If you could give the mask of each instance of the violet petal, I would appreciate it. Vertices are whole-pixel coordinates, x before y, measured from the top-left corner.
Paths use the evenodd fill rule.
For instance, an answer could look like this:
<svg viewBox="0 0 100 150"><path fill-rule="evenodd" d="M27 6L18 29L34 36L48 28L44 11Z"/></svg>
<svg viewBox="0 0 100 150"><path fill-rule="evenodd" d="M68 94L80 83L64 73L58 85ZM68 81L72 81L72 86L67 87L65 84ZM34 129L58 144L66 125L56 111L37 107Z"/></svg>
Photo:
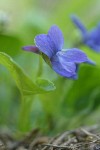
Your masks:
<svg viewBox="0 0 100 150"><path fill-rule="evenodd" d="M36 36L35 39L35 43L37 47L38 47L40 51L47 55L49 58L53 57L56 53L57 52L63 49L62 48L64 42L63 35L60 29L55 25L53 26L52 26L48 32L48 34L41 34Z"/></svg>
<svg viewBox="0 0 100 150"><path fill-rule="evenodd" d="M54 49L52 47L52 43L49 37L45 34L39 34L41 35L37 35L35 38L35 43L36 45L42 53L46 54L50 59L55 53Z"/></svg>
<svg viewBox="0 0 100 150"><path fill-rule="evenodd" d="M62 48L64 44L64 40L62 32L56 25L53 25L48 32L48 36L50 37L52 44L53 48L56 52L62 50Z"/></svg>
<svg viewBox="0 0 100 150"><path fill-rule="evenodd" d="M80 63L85 62L88 60L88 59L85 53L82 51L76 48L72 48L74 49L69 49L65 51L61 51L57 53L57 56L63 61L64 60L68 62L72 62L80 64Z"/></svg>
<svg viewBox="0 0 100 150"><path fill-rule="evenodd" d="M71 19L76 26L81 32L83 35L86 34L87 30L80 20L76 15L71 15Z"/></svg>
<svg viewBox="0 0 100 150"><path fill-rule="evenodd" d="M62 62L56 54L52 59L51 62L53 70L60 75L68 78L71 78L76 76L76 72L74 71L76 71L76 67L75 63L71 62L68 62L64 59Z"/></svg>

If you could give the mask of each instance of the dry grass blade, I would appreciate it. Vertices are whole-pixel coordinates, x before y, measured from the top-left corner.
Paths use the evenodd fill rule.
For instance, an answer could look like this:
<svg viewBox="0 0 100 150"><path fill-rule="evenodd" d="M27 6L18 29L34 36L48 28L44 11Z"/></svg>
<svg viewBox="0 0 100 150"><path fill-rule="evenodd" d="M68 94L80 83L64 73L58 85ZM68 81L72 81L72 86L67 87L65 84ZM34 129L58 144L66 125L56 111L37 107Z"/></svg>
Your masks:
<svg viewBox="0 0 100 150"><path fill-rule="evenodd" d="M0 133L0 139L1 145L0 150L100 150L100 132L97 131L100 131L98 128L90 127L86 128L83 128L70 131L67 131L62 134L60 134L54 137L46 137L41 135L39 131L40 130L34 130L32 131L26 136L22 139L17 141L11 135L9 139L9 136L2 133L1 135Z"/></svg>

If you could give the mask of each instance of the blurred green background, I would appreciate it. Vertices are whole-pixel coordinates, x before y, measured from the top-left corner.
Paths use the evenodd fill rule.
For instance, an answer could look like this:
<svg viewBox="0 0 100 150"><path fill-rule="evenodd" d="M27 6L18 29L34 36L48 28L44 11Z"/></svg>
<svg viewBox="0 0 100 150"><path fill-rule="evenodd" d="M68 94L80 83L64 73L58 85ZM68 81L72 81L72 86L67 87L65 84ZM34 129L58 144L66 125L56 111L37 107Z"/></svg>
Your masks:
<svg viewBox="0 0 100 150"><path fill-rule="evenodd" d="M39 56L35 54L22 51L21 47L26 45L30 45L34 44L34 39L35 35L42 33L47 33L51 25L55 24L59 26L63 33L65 41L64 48L72 47L81 39L80 34L73 24L70 19L70 14L77 14L84 23L89 30L96 25L100 20L100 0L62 0L16 0L18 1L10 0L1 0L0 3L0 51L4 52L10 55L24 70L30 77L34 82L38 75L43 78L51 80L56 86L56 90L47 94L38 95L34 96L30 116L30 124L28 130L35 128L41 128L42 131L48 133L55 133L63 131L81 126L86 126L91 125L98 124L100 120L99 113L100 115L100 54L98 54L92 50L84 46L82 46L79 48L86 52L89 57L97 63L96 67L82 64L79 71L79 78L75 81L63 78L58 75L42 60L41 65L42 69L40 69L39 62ZM18 117L20 107L21 99L20 93L11 75L7 69L0 64L0 126L6 127L15 130L17 129Z"/></svg>

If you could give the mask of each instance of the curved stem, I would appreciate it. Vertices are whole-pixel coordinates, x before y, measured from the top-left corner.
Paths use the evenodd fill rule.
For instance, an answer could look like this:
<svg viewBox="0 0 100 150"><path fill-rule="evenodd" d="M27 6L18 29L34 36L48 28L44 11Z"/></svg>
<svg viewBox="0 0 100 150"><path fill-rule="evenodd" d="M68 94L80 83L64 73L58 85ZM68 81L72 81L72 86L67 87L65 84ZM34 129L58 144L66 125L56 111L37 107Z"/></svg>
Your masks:
<svg viewBox="0 0 100 150"><path fill-rule="evenodd" d="M42 75L43 65L42 59L39 55L39 65L37 73L37 77L40 77Z"/></svg>
<svg viewBox="0 0 100 150"><path fill-rule="evenodd" d="M21 105L19 114L18 129L23 132L25 132L29 130L30 128L30 115L32 103L33 102L32 99L34 97L27 96L23 96L21 100Z"/></svg>

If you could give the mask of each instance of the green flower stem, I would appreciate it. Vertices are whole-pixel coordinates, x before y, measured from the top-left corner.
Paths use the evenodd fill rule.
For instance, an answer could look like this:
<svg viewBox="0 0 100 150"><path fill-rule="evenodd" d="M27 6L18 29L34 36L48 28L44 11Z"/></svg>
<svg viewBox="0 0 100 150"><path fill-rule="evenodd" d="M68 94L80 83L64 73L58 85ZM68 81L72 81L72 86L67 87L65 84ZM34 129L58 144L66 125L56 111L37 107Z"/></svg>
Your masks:
<svg viewBox="0 0 100 150"><path fill-rule="evenodd" d="M43 61L41 56L39 56L39 65L37 73L37 77L40 77L42 75L43 65Z"/></svg>
<svg viewBox="0 0 100 150"><path fill-rule="evenodd" d="M29 130L30 128L30 123L31 125L30 118L31 108L33 100L32 101L33 96L23 96L21 100L21 103L19 115L18 128L21 132L25 132Z"/></svg>

